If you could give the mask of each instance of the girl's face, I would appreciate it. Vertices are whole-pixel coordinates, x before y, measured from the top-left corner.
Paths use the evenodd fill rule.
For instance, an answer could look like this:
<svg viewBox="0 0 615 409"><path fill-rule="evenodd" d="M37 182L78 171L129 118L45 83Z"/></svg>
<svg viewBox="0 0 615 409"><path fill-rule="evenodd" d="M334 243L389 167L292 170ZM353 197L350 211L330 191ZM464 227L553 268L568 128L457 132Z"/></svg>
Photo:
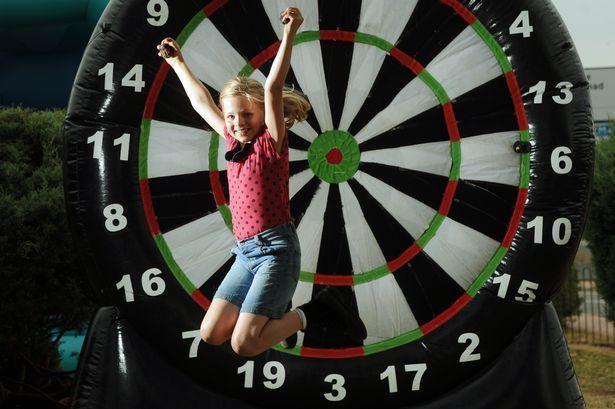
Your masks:
<svg viewBox="0 0 615 409"><path fill-rule="evenodd" d="M226 126L229 132L233 137L241 142L246 142L251 140L262 131L264 124L264 113L262 108L257 104L242 96L236 96L234 97L227 97L222 99L221 104L223 114Z"/></svg>

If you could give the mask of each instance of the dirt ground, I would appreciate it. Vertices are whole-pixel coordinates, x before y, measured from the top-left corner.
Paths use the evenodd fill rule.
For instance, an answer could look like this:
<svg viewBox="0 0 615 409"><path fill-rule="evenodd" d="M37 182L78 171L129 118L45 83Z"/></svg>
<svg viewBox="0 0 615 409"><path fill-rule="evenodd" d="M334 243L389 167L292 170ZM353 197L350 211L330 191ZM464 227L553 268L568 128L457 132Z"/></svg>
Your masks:
<svg viewBox="0 0 615 409"><path fill-rule="evenodd" d="M600 347L582 344L568 344L575 369L585 400L587 409L615 409L615 347Z"/></svg>

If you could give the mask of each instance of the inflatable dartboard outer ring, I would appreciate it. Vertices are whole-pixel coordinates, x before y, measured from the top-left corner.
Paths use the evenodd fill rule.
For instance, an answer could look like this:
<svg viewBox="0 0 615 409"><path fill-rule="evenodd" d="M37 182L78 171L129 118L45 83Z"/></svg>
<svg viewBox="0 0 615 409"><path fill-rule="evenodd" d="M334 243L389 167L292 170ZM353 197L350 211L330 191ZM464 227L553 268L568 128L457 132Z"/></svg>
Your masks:
<svg viewBox="0 0 615 409"><path fill-rule="evenodd" d="M72 228L90 275L104 302L118 305L122 313L155 348L197 382L214 391L255 403L267 400L268 405L309 407L331 403L347 407L378 401L384 408L412 404L439 397L489 366L539 308L556 293L572 263L584 225L593 165L593 141L587 81L573 45L554 7L547 1L513 1L411 0L392 3L387 14L376 1L346 2L345 8L307 0L301 7L307 20L297 37L289 80L304 91L314 106L307 123L290 131L291 205L302 241L302 274L294 302L305 301L323 285L337 285L366 323L370 337L362 346L340 339L324 339L308 332L295 349L274 348L255 358L239 358L227 346L215 347L199 341L199 324L218 283L229 265L232 223L227 201L223 139L208 129L192 109L176 76L155 53L155 45L167 35L178 39L187 61L215 95L222 79L242 74L264 79L275 53L281 29L277 16L286 3L227 0L182 2L113 0L107 7L87 48L75 82L66 121L65 189Z"/></svg>

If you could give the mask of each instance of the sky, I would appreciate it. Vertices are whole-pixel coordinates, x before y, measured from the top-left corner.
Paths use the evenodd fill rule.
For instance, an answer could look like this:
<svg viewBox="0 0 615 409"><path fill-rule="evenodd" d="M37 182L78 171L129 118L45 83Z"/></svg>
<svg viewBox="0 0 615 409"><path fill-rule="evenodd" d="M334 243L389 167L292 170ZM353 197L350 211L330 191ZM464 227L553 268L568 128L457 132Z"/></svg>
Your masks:
<svg viewBox="0 0 615 409"><path fill-rule="evenodd" d="M584 68L615 67L615 0L551 0L559 12L567 27L578 50Z"/></svg>

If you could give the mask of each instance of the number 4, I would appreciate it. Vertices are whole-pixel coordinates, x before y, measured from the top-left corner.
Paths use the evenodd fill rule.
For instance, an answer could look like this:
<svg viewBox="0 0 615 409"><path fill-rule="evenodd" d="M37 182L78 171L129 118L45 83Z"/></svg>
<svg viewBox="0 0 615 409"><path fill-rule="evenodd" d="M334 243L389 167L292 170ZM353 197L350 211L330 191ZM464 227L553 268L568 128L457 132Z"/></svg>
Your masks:
<svg viewBox="0 0 615 409"><path fill-rule="evenodd" d="M122 79L121 85L125 87L133 87L136 92L141 92L144 87L145 87L145 83L142 79L143 67L141 64L136 64Z"/></svg>
<svg viewBox="0 0 615 409"><path fill-rule="evenodd" d="M522 34L524 38L531 37L531 33L534 31L533 26L530 25L529 13L527 10L523 10L515 20L512 24L509 29L509 33L512 35L518 34Z"/></svg>

